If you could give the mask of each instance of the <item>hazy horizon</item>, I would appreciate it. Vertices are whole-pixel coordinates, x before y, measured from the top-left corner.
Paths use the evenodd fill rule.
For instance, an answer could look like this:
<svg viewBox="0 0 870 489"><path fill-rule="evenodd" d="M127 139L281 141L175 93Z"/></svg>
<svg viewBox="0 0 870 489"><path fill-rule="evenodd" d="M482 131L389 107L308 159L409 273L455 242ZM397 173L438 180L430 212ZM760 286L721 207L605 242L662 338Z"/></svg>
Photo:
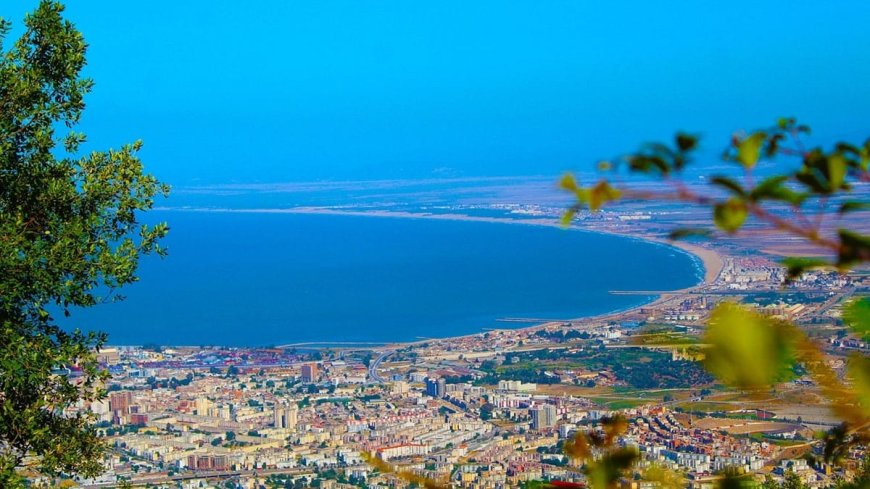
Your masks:
<svg viewBox="0 0 870 489"><path fill-rule="evenodd" d="M153 2L132 4L68 1L66 15L82 32L89 45L87 73L96 83L80 128L89 135L88 148L100 149L142 139L145 144L142 156L148 170L173 185L229 183L485 176L548 175L591 167L595 161L628 151L645 141L668 138L679 129L704 134L702 157L714 162L734 129L764 127L780 116L796 116L814 126L814 143L860 139L868 132L866 115L870 110L870 52L866 48L863 20L870 14L870 3L842 2L836 10L811 2L767 3L733 2L714 6L685 2L662 7L644 2L619 2L602 6L570 2L534 3L380 3L377 7L349 2L281 2L250 7L228 2ZM23 15L37 4L29 0L2 9L14 26L6 43L20 35Z"/></svg>

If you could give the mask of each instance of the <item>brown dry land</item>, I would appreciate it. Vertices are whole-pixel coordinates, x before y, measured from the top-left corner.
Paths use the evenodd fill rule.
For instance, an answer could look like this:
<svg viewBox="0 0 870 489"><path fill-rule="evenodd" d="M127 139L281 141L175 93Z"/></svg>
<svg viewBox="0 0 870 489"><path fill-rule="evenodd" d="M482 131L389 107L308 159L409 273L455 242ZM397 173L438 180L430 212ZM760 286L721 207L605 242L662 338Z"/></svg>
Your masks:
<svg viewBox="0 0 870 489"><path fill-rule="evenodd" d="M693 419L693 427L706 430L725 431L730 434L742 434L770 432L793 429L801 429L799 425L789 423L779 422L740 420L721 418L711 418Z"/></svg>

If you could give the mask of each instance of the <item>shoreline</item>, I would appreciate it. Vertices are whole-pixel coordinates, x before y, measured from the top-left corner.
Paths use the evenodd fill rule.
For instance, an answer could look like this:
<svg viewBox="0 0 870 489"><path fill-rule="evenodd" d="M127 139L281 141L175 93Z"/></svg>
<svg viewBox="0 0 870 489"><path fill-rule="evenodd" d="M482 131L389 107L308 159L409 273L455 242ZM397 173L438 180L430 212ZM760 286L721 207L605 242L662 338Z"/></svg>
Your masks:
<svg viewBox="0 0 870 489"><path fill-rule="evenodd" d="M602 234L631 239L635 239L662 246L671 246L679 252L688 254L703 268L700 283L686 288L664 292L654 299L631 307L603 313L556 321L532 324L514 328L492 328L487 331L534 331L570 322L591 321L608 321L641 308L653 306L678 294L690 292L711 284L718 277L724 265L724 259L718 252L706 247L680 241L672 241L659 236L648 234L626 234L608 230L592 229L575 226L565 227L552 218L539 218L517 219L506 217L471 216L451 213L438 214L421 212L375 210L346 210L306 206L281 209L275 208L234 209L230 208L181 208L161 207L153 210L181 212L239 213L324 215L358 217L372 217L402 219L423 219L521 225L557 228L567 230ZM454 341L485 334L486 330L473 333L443 337L434 337L413 341L372 343L365 348L397 348L422 344L433 341ZM323 341L310 343L327 345L329 341ZM292 342L276 347L293 346ZM184 347L180 345L162 345L169 347ZM255 347L234 347L238 348L257 348Z"/></svg>

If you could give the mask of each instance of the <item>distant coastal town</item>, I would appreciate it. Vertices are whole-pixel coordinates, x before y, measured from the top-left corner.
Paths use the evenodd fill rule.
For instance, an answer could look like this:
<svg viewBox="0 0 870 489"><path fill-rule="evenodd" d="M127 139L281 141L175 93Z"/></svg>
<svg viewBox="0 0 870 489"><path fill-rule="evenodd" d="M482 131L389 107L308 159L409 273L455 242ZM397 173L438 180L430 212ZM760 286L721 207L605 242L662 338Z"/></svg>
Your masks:
<svg viewBox="0 0 870 489"><path fill-rule="evenodd" d="M98 352L111 374L108 399L79 407L97 413L99 431L113 447L105 475L77 482L84 487L220 487L227 482L243 487L413 487L415 483L370 463L373 457L404 472L463 488L534 487L536 481L584 482L585 478L562 448L573 433L619 413L630 424L618 443L639 449L642 467L663 466L682 474L691 488L712 488L724 469L735 468L780 481L795 473L810 488L853 477L867 453L854 448L841 466L808 462L806 455L824 450L815 435L838 424L810 376L799 373L762 399L721 386L697 362L704 358L703 326L713 306L725 300L753 304L765 314L794 321L823 347L829 366L842 378L848 354L870 352L870 345L844 328L841 319L843 300L870 292L870 275L865 269L851 272L813 271L784 286L784 268L777 263L774 239L762 251L737 238L708 243L668 242L665 237L672 219L691 220L692 216L640 209L580 215L573 225L583 229L670 243L698 257L705 271L700 285L679 291L611 291L616 294L656 295L657 300L630 310L567 321L544 318L502 318L505 327L463 336L393 344L342 344L341 339L259 348L145 346L111 347ZM478 220L556 226L559 206L498 204L409 209L390 208L304 207L267 210L189 209L185 211L322 213L377 217Z"/></svg>

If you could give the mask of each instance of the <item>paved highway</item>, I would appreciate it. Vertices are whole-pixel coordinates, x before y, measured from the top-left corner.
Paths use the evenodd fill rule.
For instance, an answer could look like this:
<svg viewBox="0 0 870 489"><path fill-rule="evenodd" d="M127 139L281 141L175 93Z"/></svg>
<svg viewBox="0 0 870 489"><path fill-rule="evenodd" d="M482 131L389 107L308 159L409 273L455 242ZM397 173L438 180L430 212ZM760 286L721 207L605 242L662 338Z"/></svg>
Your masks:
<svg viewBox="0 0 870 489"><path fill-rule="evenodd" d="M213 479L217 478L222 479L241 476L266 476L276 474L298 475L305 474L309 474L314 471L310 468L291 468L287 469L270 469L248 470L210 471L187 472L171 476L165 475L150 477L135 478L129 482L132 487L136 487L145 486L149 484L164 484L170 482L194 479ZM118 482L106 482L108 483L87 484L82 487L90 489L109 488L114 488L118 486Z"/></svg>
<svg viewBox="0 0 870 489"><path fill-rule="evenodd" d="M387 380L380 376L378 372L378 367L384 360L395 352L395 350L390 350L380 354L370 365L369 369L369 373L372 380L377 383L383 383Z"/></svg>

